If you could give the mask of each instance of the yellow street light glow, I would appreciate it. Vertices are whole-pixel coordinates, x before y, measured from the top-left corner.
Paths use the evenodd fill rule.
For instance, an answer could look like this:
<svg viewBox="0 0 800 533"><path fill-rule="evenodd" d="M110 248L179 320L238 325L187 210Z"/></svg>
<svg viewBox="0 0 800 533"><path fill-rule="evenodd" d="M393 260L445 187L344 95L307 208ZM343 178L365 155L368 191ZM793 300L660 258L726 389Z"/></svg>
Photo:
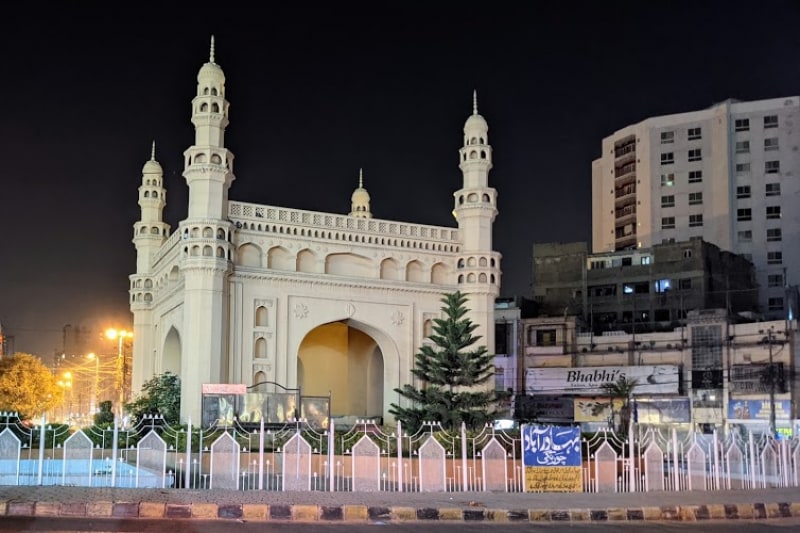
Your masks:
<svg viewBox="0 0 800 533"><path fill-rule="evenodd" d="M133 338L133 333L129 331L123 330L119 330L112 328L110 328L105 331L106 338L113 340L119 338Z"/></svg>

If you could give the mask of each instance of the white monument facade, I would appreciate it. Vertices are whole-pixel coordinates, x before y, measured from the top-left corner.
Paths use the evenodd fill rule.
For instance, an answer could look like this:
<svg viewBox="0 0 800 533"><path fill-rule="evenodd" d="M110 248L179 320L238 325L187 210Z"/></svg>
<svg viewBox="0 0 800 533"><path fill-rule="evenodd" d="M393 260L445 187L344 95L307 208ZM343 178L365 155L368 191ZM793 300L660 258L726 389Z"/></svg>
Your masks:
<svg viewBox="0 0 800 533"><path fill-rule="evenodd" d="M494 303L500 288L500 254L492 250L492 225L497 212L497 194L487 181L493 163L487 125L473 96L473 112L466 121L459 161L464 180L453 196L457 227L433 226L372 218L369 196L360 177L349 214L324 213L228 200L234 178L234 156L224 143L228 117L224 72L215 62L213 38L210 59L199 70L191 117L195 130L195 142L184 151L184 176L189 188L188 213L173 233L162 217L166 199L162 168L153 155L144 165L139 193L141 219L134 224L134 242L137 252L136 273L130 276L130 305L134 318L133 393L152 377L168 371L180 375L182 387L181 420L200 422L202 384L253 384L271 382L287 388L299 388L303 395L330 396L332 416L382 417L391 424L390 404L406 405L394 389L413 381L414 354L431 331L432 319L441 317L442 294L459 290L468 295L469 318L478 325L479 342L494 351Z"/></svg>

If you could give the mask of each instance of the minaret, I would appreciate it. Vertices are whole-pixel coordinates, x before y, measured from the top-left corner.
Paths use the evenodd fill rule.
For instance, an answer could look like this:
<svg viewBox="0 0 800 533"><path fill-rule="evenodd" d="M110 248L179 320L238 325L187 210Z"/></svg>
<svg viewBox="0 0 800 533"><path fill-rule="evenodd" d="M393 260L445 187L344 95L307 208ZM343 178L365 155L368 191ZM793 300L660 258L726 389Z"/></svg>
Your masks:
<svg viewBox="0 0 800 533"><path fill-rule="evenodd" d="M477 93L473 92L473 112L465 122L463 146L459 151L460 167L463 177L462 188L454 192L455 206L453 212L459 227L462 245L457 258L456 273L459 289L469 297L468 306L471 311L471 320L482 325L475 332L482 337L479 342L486 345L490 352L494 352L494 304L500 288L500 254L492 249L492 226L497 213L497 191L488 184L489 171L492 167L492 149L488 142L488 123L478 112Z"/></svg>
<svg viewBox="0 0 800 533"><path fill-rule="evenodd" d="M225 319L228 302L228 276L231 271L231 224L228 218L228 191L234 179L233 168L233 154L224 146L224 135L228 120L228 103L225 98L225 76L220 66L215 63L214 39L212 35L209 61L200 68L197 78L197 92L192 102L192 122L195 127L195 143L184 152L185 168L183 174L189 187L188 217L179 223L182 240L180 268L184 278L183 329L181 333L181 379L182 389L181 420L201 421L201 385L208 383L226 383L229 375L227 348L228 333Z"/></svg>
<svg viewBox="0 0 800 533"><path fill-rule="evenodd" d="M155 141L153 141L150 160L145 163L142 170L142 179L138 191L138 201L141 211L140 220L134 224L133 242L137 252L137 264L136 273L130 276L130 306L134 321L134 332L132 382L132 391L139 391L144 383L153 376L153 368L145 369L152 355L144 353L148 346L152 346L152 337L154 326L152 304L154 297L155 283L153 277L153 258L170 234L170 226L163 221L163 212L166 202L166 192L163 182L163 169L155 157Z"/></svg>
<svg viewBox="0 0 800 533"><path fill-rule="evenodd" d="M359 183L358 188L355 189L351 197L351 211L348 216L359 218L372 218L372 215L370 211L370 197L368 191L363 186L363 169L359 169Z"/></svg>

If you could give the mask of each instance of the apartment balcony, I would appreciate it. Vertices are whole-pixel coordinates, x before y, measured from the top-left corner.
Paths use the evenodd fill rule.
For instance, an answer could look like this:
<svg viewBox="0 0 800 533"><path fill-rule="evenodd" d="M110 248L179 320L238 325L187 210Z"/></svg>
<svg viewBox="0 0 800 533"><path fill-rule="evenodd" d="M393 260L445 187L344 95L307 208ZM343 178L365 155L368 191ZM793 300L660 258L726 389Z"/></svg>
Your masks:
<svg viewBox="0 0 800 533"><path fill-rule="evenodd" d="M623 208L619 208L615 210L615 225L618 229L621 226L634 222L636 219L636 205L628 205Z"/></svg>
<svg viewBox="0 0 800 533"><path fill-rule="evenodd" d="M636 243L636 234L631 234L623 236L616 237L615 242L615 249L617 250L626 249L631 247L635 247Z"/></svg>
<svg viewBox="0 0 800 533"><path fill-rule="evenodd" d="M636 189L635 184L631 184L625 187L616 189L615 194L615 206L617 210L621 209L625 206L629 204L635 203L636 195Z"/></svg>
<svg viewBox="0 0 800 533"><path fill-rule="evenodd" d="M636 151L636 145L635 140L632 141L615 148L614 156L616 160L634 158Z"/></svg>

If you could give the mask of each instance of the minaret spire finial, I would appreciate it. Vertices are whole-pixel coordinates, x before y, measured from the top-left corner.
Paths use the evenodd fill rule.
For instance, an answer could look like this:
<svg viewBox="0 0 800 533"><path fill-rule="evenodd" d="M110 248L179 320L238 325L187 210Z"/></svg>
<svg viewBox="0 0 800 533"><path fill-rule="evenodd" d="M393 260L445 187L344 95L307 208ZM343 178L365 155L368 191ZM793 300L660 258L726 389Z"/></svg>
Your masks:
<svg viewBox="0 0 800 533"><path fill-rule="evenodd" d="M215 39L213 34L211 35L210 50L210 63L215 63Z"/></svg>
<svg viewBox="0 0 800 533"><path fill-rule="evenodd" d="M473 114L476 115L478 114L477 95L477 90L473 90Z"/></svg>
<svg viewBox="0 0 800 533"><path fill-rule="evenodd" d="M156 145L155 140L152 141L151 156L151 161L155 161L155 155Z"/></svg>
<svg viewBox="0 0 800 533"><path fill-rule="evenodd" d="M360 168L359 171L359 188L363 188L363 168Z"/></svg>

